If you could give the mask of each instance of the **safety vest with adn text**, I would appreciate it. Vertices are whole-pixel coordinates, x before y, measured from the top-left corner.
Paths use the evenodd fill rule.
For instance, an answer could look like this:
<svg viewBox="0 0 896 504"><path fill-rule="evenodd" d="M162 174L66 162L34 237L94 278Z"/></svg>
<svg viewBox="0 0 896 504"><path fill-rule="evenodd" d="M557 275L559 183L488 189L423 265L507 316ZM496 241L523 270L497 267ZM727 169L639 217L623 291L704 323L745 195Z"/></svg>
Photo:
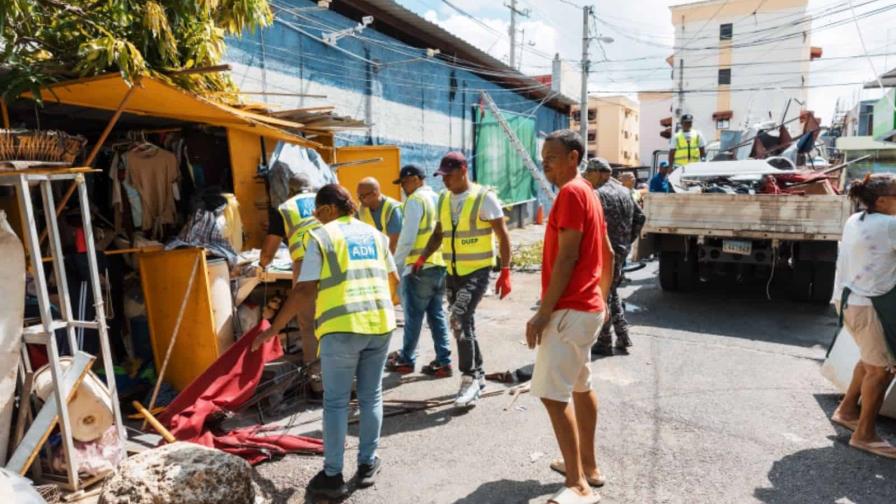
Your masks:
<svg viewBox="0 0 896 504"><path fill-rule="evenodd" d="M452 220L450 200L450 192L446 190L441 193L438 204L440 221L443 229L442 251L450 275L464 276L484 268L492 267L494 263L494 234L490 223L480 219L480 211L489 189L471 183L469 192L463 203L462 208L456 223Z"/></svg>
<svg viewBox="0 0 896 504"><path fill-rule="evenodd" d="M405 260L405 265L411 265L415 263L422 254L432 235L435 227L436 217L436 208L431 198L424 195L418 190L413 193L407 200L405 204L415 201L420 205L423 210L423 215L419 224L414 244L412 249ZM436 251L427 258L424 264L438 266L445 266L444 258L441 251Z"/></svg>
<svg viewBox="0 0 896 504"><path fill-rule="evenodd" d="M691 163L700 161L700 134L692 129L690 141L685 137L684 131L679 131L676 135L676 146L674 156L674 165L685 165Z"/></svg>
<svg viewBox="0 0 896 504"><path fill-rule="evenodd" d="M383 202L377 211L378 215L379 225L376 224L370 209L366 207L362 207L359 212L359 217L361 221L375 228L379 231L385 234L387 233L388 224L392 217L396 209L401 208L401 203L394 199L384 195Z"/></svg>
<svg viewBox="0 0 896 504"><path fill-rule="evenodd" d="M311 230L321 226L313 214L315 207L315 193L302 193L288 199L277 208L284 220L290 256L293 261L303 260L305 254L307 233Z"/></svg>
<svg viewBox="0 0 896 504"><path fill-rule="evenodd" d="M349 333L363 335L386 335L395 329L396 325L388 277L387 252L375 228L369 227L369 233L353 233L347 237L343 232L343 227L353 222L353 217L345 216L311 231L310 235L319 246L322 258L321 277L318 284L315 312L315 334L318 340L331 333Z"/></svg>

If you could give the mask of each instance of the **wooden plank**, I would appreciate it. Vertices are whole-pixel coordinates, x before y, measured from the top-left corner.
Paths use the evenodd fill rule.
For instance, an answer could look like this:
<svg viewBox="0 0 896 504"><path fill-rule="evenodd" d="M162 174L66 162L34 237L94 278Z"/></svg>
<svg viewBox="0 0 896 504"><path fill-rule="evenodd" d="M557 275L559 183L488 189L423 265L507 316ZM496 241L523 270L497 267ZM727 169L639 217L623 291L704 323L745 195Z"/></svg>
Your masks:
<svg viewBox="0 0 896 504"><path fill-rule="evenodd" d="M17 447L6 466L6 469L21 475L25 474L33 462L39 450L44 444L58 421L58 409L55 395L50 395L29 428L23 440ZM60 386L67 401L71 400L94 360L92 355L78 351L75 356L71 365L64 373Z"/></svg>

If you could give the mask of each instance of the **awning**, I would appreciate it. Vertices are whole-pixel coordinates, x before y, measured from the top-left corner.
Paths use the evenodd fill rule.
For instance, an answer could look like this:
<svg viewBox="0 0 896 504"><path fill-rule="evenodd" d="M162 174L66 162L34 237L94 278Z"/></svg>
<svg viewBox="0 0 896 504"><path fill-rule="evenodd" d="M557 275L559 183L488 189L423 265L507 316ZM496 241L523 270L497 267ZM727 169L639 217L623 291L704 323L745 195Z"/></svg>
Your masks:
<svg viewBox="0 0 896 504"><path fill-rule="evenodd" d="M714 112L712 116L713 120L717 121L722 120L730 120L733 115L733 111L729 110L725 110L723 111L718 111Z"/></svg>
<svg viewBox="0 0 896 504"><path fill-rule="evenodd" d="M671 127L673 123L673 119L672 117L668 117L660 120L660 125L667 128Z"/></svg>
<svg viewBox="0 0 896 504"><path fill-rule="evenodd" d="M309 147L321 146L283 128L300 129L303 124L249 112L214 102L154 78L145 76L140 79L135 90L125 104L122 112L139 115L166 118L236 129ZM117 110L129 87L119 74L107 74L100 76L64 82L49 86L41 92L44 101L113 111ZM21 95L26 98L33 98L30 92Z"/></svg>
<svg viewBox="0 0 896 504"><path fill-rule="evenodd" d="M671 139L672 135L672 131L671 127L667 127L667 128L660 132L660 136L667 139Z"/></svg>

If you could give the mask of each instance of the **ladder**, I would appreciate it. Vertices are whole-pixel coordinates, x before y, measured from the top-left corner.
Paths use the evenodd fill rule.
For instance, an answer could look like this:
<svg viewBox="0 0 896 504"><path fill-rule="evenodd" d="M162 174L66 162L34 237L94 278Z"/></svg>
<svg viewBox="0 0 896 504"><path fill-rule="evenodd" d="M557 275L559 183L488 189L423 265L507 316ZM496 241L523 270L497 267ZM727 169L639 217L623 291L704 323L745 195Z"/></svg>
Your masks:
<svg viewBox="0 0 896 504"><path fill-rule="evenodd" d="M78 475L78 454L75 449L71 428L72 422L68 412L68 403L96 357L79 350L76 335L76 328L97 329L106 383L113 411L114 423L122 450L127 439L119 406L99 274L85 174L97 171L90 168L32 169L0 172L0 185L15 187L23 217L22 240L30 259L42 323L23 328L23 343L46 345L53 386L51 395L37 414L7 463L6 469L21 475L26 473L55 425L59 424L66 465L65 487L74 492L88 483ZM78 193L81 215L81 222L84 232L91 289L95 305L95 319L91 321L77 320L72 309L52 186L53 181L71 181ZM43 263L36 212L32 202L32 189L35 185L41 194L49 240L49 250L52 257L52 268L58 290L61 319L53 319L46 271ZM63 372L55 330L65 330L73 360L69 368ZM22 352L24 372L32 372L30 360L23 344Z"/></svg>
<svg viewBox="0 0 896 504"><path fill-rule="evenodd" d="M552 200L557 196L551 184L547 180L542 172L531 157L515 133L511 128L493 100L486 91L481 91L482 100L492 113L507 136L511 144L518 154L526 167L532 176L539 184L544 194Z"/></svg>

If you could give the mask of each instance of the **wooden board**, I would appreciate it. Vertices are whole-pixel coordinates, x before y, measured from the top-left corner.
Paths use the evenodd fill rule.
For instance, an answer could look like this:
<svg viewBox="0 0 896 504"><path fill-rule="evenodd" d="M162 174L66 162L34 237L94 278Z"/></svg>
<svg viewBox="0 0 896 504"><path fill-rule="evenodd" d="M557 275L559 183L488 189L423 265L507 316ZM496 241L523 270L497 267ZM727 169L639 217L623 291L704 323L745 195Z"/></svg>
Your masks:
<svg viewBox="0 0 896 504"><path fill-rule="evenodd" d="M55 395L50 395L32 423L22 441L17 447L6 466L7 469L21 475L25 474L58 421L58 409ZM68 400L73 396L94 360L92 355L78 351L75 356L72 364L63 375L61 385L64 397Z"/></svg>
<svg viewBox="0 0 896 504"><path fill-rule="evenodd" d="M839 241L844 224L852 211L847 197L835 195L740 195L718 194L652 194L645 195L645 212L648 218L642 233L655 233L764 239L811 240Z"/></svg>
<svg viewBox="0 0 896 504"><path fill-rule="evenodd" d="M207 266L202 249L179 249L170 251L143 254L139 255L139 266L156 369L160 368L166 352L197 254L202 255L195 283L189 297L185 313L165 376L165 381L172 384L177 390L182 390L204 371L219 355L218 342L210 300Z"/></svg>
<svg viewBox="0 0 896 504"><path fill-rule="evenodd" d="M335 162L340 163L378 158L382 158L382 161L354 166L346 166L338 169L337 174L339 184L348 189L357 204L357 185L360 180L366 177L375 177L380 183L382 194L389 196L399 201L402 199L400 186L393 184L394 180L398 178L400 167L400 150L397 146L385 145L375 146L352 146L336 148Z"/></svg>

